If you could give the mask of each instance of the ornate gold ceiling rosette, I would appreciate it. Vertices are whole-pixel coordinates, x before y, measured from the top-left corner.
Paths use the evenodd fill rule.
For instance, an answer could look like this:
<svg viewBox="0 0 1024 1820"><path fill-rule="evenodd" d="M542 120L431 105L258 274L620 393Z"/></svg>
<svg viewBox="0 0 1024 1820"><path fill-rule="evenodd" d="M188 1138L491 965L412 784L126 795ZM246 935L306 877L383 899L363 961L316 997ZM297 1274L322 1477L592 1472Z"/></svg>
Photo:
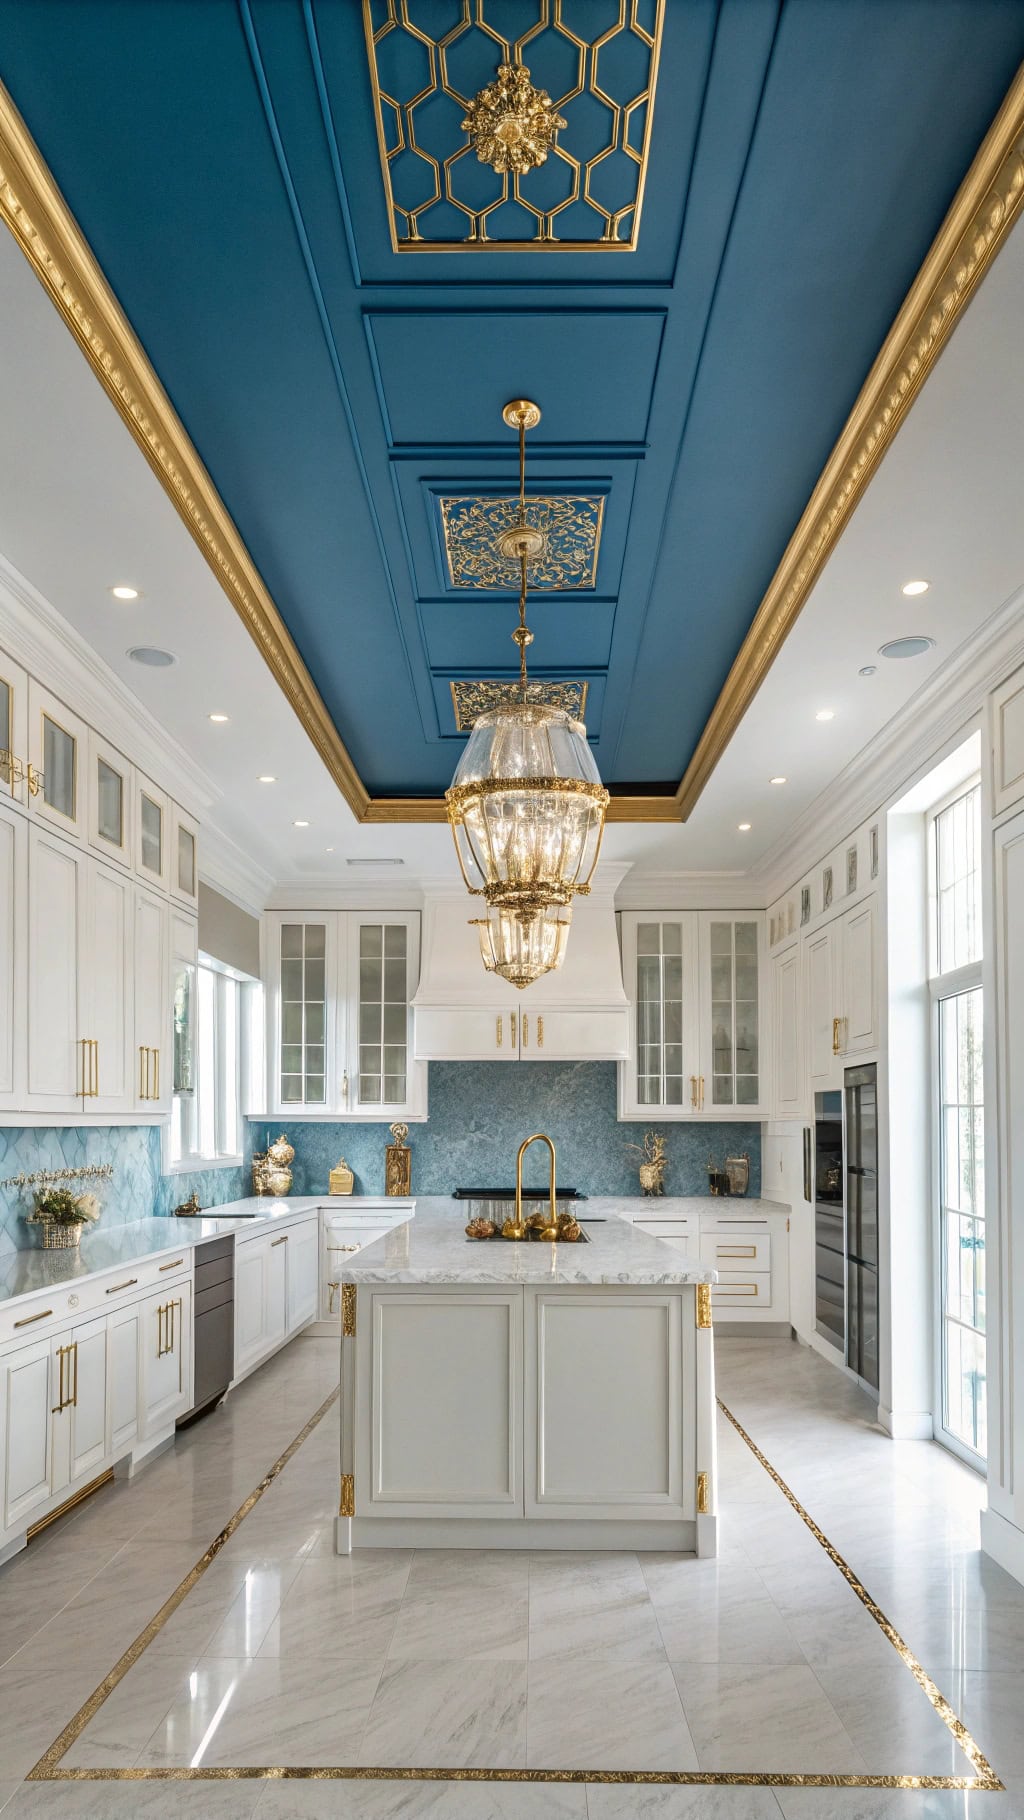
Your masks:
<svg viewBox="0 0 1024 1820"><path fill-rule="evenodd" d="M515 40L506 39L487 19L488 0L461 0L460 17L447 33L435 39L414 21L408 0L363 0L364 28L391 245L395 253L491 251L626 252L636 250L648 162L666 0L620 0L617 20L593 38L582 37L565 23L560 0L537 0L537 21ZM571 51L576 75L564 93L554 96L530 82L526 60L546 31ZM609 64L617 41L624 37L645 48L648 61L643 89L625 99L616 98L601 81L601 56ZM474 94L461 92L452 74L463 40L478 32L494 43L494 79ZM396 32L422 53L422 86L409 94L391 94L386 67ZM585 94L607 111L607 137L573 144L573 118L563 119L563 109ZM440 99L452 103L450 150L444 137L423 143L422 109ZM491 238L490 220L504 207L518 207L533 226L529 236ZM470 198L478 183L461 191L465 173L476 161L497 165L485 201ZM530 177L540 164L558 163L565 183L531 187ZM593 233L562 233L562 215L585 212ZM465 237L455 240L449 231L453 209L465 219ZM626 164L632 167L632 193L621 187ZM430 216L435 209L442 226L432 235Z"/></svg>
<svg viewBox="0 0 1024 1820"><path fill-rule="evenodd" d="M522 699L519 681L478 679L470 680L453 679L450 684L456 731L460 733L469 731L481 714L506 704L514 704ZM589 684L586 680L570 681L533 680L527 683L527 701L530 706L554 707L578 721L584 721Z"/></svg>
<svg viewBox="0 0 1024 1820"><path fill-rule="evenodd" d="M604 495L555 494L526 496L525 521L545 534L543 548L528 564L528 584L533 593L595 588L605 502ZM496 548L498 537L518 521L519 505L517 498L459 494L439 497L442 536L450 586L485 592L511 592L509 563Z"/></svg>

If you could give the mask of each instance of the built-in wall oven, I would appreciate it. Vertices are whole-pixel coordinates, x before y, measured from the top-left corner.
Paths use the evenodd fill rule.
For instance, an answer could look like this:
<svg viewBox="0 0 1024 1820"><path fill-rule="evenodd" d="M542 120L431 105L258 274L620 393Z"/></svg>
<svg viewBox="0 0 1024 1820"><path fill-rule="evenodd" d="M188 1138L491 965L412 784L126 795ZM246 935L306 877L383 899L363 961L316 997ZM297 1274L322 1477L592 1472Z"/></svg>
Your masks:
<svg viewBox="0 0 1024 1820"><path fill-rule="evenodd" d="M830 1343L845 1353L846 1339L846 1243L844 1209L843 1148L843 1105L841 1092L816 1093L813 1144L813 1190L815 1215L816 1305L816 1330Z"/></svg>

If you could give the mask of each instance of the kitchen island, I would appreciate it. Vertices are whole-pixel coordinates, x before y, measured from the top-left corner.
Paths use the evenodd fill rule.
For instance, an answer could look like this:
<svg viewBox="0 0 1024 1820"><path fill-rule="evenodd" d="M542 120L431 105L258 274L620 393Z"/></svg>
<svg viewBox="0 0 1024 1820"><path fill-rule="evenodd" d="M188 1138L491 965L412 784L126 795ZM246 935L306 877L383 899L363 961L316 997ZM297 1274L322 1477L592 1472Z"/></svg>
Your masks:
<svg viewBox="0 0 1024 1820"><path fill-rule="evenodd" d="M584 1225L587 1242L467 1240L459 1213L418 1210L417 1215L359 1253L344 1268L342 1295L341 1502L335 1541L339 1554L363 1547L634 1549L716 1553L715 1395L710 1296L715 1270L612 1214Z"/></svg>

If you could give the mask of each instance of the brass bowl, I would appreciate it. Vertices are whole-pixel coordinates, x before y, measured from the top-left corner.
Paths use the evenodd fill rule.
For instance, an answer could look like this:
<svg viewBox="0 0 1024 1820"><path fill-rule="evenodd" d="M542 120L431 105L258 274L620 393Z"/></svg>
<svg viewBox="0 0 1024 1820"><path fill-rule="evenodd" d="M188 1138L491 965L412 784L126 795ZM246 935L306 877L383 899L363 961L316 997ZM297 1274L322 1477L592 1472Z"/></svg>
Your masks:
<svg viewBox="0 0 1024 1820"><path fill-rule="evenodd" d="M581 1228L578 1222L570 1216L561 1222L558 1236L565 1242L577 1242L581 1236Z"/></svg>
<svg viewBox="0 0 1024 1820"><path fill-rule="evenodd" d="M473 1240L484 1240L492 1238L495 1231L494 1223L488 1219L481 1217L473 1220L466 1226L465 1230L468 1237Z"/></svg>

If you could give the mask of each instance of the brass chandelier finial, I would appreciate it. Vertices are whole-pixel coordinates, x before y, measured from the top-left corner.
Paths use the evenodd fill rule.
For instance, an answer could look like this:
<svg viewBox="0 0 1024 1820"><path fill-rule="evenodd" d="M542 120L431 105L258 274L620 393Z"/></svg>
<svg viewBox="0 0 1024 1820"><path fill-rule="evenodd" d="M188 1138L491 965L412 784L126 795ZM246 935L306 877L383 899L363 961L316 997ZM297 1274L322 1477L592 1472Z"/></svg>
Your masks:
<svg viewBox="0 0 1024 1820"><path fill-rule="evenodd" d="M511 173L520 176L544 162L559 130L568 124L557 112L547 92L532 85L528 68L520 64L501 63L495 81L483 88L468 105L461 129L469 135L480 162L489 164L499 174Z"/></svg>
<svg viewBox="0 0 1024 1820"><path fill-rule="evenodd" d="M521 989L562 964L575 896L587 893L597 863L609 795L601 783L582 723L562 709L529 702L526 653L534 637L526 622L528 566L546 548L545 532L527 521L525 493L525 436L540 420L540 409L531 401L517 398L504 407L503 420L519 434L519 495L517 516L498 538L499 554L519 569L519 620L511 636L521 656L517 697L488 709L477 718L445 800L460 868L469 893L486 898L487 916L476 920L484 966Z"/></svg>

